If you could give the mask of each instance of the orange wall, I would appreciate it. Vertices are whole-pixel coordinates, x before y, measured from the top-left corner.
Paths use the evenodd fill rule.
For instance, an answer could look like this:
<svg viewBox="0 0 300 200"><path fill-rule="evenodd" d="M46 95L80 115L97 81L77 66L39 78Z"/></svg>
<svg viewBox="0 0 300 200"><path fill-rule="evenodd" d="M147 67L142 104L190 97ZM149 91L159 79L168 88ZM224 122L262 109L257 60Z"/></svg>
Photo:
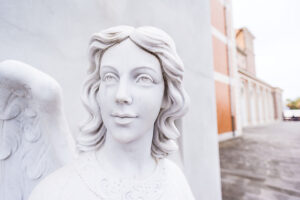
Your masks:
<svg viewBox="0 0 300 200"><path fill-rule="evenodd" d="M219 72L225 75L229 75L228 66L228 59L227 48L226 44L214 36L212 36L213 51L214 67L215 71L218 72Z"/></svg>
<svg viewBox="0 0 300 200"><path fill-rule="evenodd" d="M226 26L225 13L225 9L224 7L219 0L212 0L210 1L211 7L211 21L212 25L222 33L225 35L226 35Z"/></svg>
<svg viewBox="0 0 300 200"><path fill-rule="evenodd" d="M218 131L219 134L232 131L231 102L230 95L230 86L228 83L224 83L216 80L215 82L216 100L217 113ZM212 34L213 56L214 67L214 71L222 74L230 78L228 63L228 50L227 43L215 36L217 35ZM221 34L223 34L225 38L228 38L226 32L226 17L225 8L223 4L218 0L210 0L211 4L211 23L214 28Z"/></svg>
<svg viewBox="0 0 300 200"><path fill-rule="evenodd" d="M216 81L215 82L216 99L217 107L217 117L218 127L218 131L219 135L221 133L232 131L232 124L231 113L230 94L230 89L228 84L223 83Z"/></svg>

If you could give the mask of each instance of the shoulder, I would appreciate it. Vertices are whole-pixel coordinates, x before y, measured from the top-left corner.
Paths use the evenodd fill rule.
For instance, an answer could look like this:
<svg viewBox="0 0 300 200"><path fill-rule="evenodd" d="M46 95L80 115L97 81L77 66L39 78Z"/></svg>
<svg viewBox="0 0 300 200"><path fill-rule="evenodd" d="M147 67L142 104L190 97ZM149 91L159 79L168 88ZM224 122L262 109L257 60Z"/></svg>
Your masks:
<svg viewBox="0 0 300 200"><path fill-rule="evenodd" d="M167 173L168 174L175 178L184 179L185 179L185 177L181 169L177 164L170 160L166 158L162 160L164 167Z"/></svg>
<svg viewBox="0 0 300 200"><path fill-rule="evenodd" d="M71 163L57 170L48 176L42 181L37 186L33 191L29 199L30 200L72 200L91 199L95 199L94 194L89 189L94 183L98 183L95 174L94 158L92 153L84 153Z"/></svg>
<svg viewBox="0 0 300 200"><path fill-rule="evenodd" d="M70 180L71 177L75 177L75 171L74 166L70 165L67 165L55 171L49 175L44 178L34 189L31 194L29 200L41 200L56 199L55 197L59 195L61 191L65 190L64 189L64 186L67 185Z"/></svg>
<svg viewBox="0 0 300 200"><path fill-rule="evenodd" d="M170 193L174 193L174 191L178 191L176 193L176 198L179 199L194 200L194 197L191 190L187 180L184 174L179 166L172 161L168 159L163 159L163 162L164 166L167 176L168 181L170 185L169 191L173 191Z"/></svg>

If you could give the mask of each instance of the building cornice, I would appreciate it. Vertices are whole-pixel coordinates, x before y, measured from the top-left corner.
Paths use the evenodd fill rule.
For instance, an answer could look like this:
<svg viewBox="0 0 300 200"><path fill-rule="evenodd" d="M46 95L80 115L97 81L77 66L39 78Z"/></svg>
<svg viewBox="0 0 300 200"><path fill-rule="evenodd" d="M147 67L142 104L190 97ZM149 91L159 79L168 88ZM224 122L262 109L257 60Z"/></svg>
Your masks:
<svg viewBox="0 0 300 200"><path fill-rule="evenodd" d="M284 90L278 87L274 87L262 80L258 78L250 73L243 69L239 68L238 71L238 73L247 77L248 78L258 82L272 89L273 90L277 90L278 92L278 90L282 92Z"/></svg>

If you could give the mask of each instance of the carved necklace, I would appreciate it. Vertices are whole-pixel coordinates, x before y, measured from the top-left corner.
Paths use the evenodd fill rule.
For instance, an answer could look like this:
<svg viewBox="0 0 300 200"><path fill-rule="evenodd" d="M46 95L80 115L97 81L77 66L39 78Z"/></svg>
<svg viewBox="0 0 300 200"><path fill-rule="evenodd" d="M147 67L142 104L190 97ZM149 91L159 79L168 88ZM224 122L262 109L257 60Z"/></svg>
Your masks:
<svg viewBox="0 0 300 200"><path fill-rule="evenodd" d="M95 153L89 153L77 162L76 170L79 176L91 192L95 194L99 199L104 200L157 200L161 198L165 190L166 182L166 173L163 160L159 160L156 168L153 174L149 177L143 180L124 178L119 178L114 176L106 171L101 170L97 161Z"/></svg>

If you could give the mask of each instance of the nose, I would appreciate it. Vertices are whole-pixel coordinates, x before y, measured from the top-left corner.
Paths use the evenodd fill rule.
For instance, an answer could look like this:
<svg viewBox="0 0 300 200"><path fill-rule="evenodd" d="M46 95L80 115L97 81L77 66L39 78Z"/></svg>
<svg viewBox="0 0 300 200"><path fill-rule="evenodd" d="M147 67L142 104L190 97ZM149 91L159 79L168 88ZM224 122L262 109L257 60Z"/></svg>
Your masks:
<svg viewBox="0 0 300 200"><path fill-rule="evenodd" d="M116 94L116 102L119 104L131 104L133 100L131 95L130 92L130 87L127 81L120 81Z"/></svg>

